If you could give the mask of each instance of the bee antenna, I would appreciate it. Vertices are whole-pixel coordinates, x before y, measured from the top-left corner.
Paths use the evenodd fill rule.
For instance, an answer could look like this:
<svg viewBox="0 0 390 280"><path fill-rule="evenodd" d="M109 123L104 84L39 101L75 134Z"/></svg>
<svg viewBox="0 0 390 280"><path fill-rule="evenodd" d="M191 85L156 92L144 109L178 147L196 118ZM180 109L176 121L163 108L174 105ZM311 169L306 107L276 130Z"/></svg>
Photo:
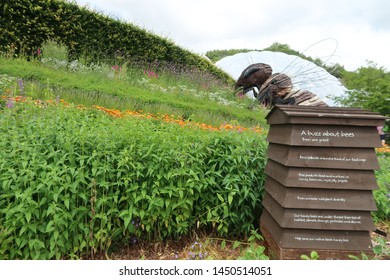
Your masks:
<svg viewBox="0 0 390 280"><path fill-rule="evenodd" d="M326 60L324 61L320 59L323 63L324 64L329 61L336 56L335 55L335 54L338 47L338 41L334 38L325 38L310 45L301 53L304 54L310 49L314 46L318 45L326 41L332 41L336 44L335 45L330 55L326 56ZM305 66L302 65L292 76L296 76L302 74L312 73L313 71L317 66L314 62L314 66L307 68L307 65ZM300 57L298 56L297 56L280 72L284 73L288 72L289 67L290 68L292 69L295 64ZM337 67L333 68L336 69L336 68Z"/></svg>

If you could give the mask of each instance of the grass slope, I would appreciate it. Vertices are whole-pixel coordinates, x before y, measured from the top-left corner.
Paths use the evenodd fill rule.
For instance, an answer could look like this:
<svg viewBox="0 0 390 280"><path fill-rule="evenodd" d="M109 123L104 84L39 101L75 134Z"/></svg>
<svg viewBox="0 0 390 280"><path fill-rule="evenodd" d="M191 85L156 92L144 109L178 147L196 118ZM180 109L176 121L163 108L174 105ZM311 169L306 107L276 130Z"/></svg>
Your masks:
<svg viewBox="0 0 390 280"><path fill-rule="evenodd" d="M0 73L23 80L27 89L29 87L30 95L36 93L36 98L54 98L58 95L67 101L88 106L97 105L123 110L142 110L149 113L161 113L174 114L179 116L184 115L198 121L213 124L232 123L248 126L265 126L265 111L252 104L254 102L249 100L240 101L235 98L232 91L227 87L220 89L198 89L191 85L177 85L178 80L170 80L169 76L162 75L157 78L149 77L139 68L137 73L131 69L131 71L125 69L118 73L108 67L100 67L93 69L82 68L69 70L69 65L64 69L37 62L30 62L23 60L15 60L0 58ZM221 100L225 103L221 105Z"/></svg>

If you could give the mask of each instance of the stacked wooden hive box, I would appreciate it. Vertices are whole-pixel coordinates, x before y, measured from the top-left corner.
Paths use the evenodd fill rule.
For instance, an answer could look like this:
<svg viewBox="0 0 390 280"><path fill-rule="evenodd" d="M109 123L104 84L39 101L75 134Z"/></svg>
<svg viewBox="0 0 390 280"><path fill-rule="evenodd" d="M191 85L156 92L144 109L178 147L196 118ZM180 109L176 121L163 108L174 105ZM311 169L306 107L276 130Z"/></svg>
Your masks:
<svg viewBox="0 0 390 280"><path fill-rule="evenodd" d="M267 176L263 205L264 209L260 221L260 229L268 244L274 259L299 259L302 254L309 255L311 251L317 251L321 259L348 259L348 255L358 255L362 252L370 254L372 250L370 233L374 228L371 212L377 210L372 192L377 186L374 170L379 168L375 148L381 145L376 127L384 124L385 116L359 109L330 107L326 108L299 106L277 106L266 116L270 127L267 139L269 145L267 153L268 159L265 170Z"/></svg>

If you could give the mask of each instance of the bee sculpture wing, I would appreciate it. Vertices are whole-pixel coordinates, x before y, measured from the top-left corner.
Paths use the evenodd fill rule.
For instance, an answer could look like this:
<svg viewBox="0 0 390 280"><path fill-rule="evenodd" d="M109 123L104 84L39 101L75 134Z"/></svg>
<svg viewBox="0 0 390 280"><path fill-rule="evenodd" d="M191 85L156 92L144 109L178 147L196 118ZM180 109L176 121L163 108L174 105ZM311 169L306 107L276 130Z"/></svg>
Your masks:
<svg viewBox="0 0 390 280"><path fill-rule="evenodd" d="M262 51L255 51L240 53L222 58L216 65L234 77L238 83L236 87L241 87L244 91L246 89L242 87L248 83L241 82L246 78L249 78L250 74L254 74L256 69L251 67L259 63L267 64L272 67L272 72L286 74L290 77L295 88L305 89L314 93L331 106L334 106L331 96L342 96L347 90L333 73L337 73L338 65L333 63L337 61L338 56L334 55L337 48L337 43L332 37L314 44L302 52L304 54L313 48L325 50L329 50L329 55L320 57L324 64L334 65L334 70L328 65L325 69L312 62L295 55L290 55L282 52ZM248 64L255 63L249 67ZM252 69L246 72L247 69Z"/></svg>

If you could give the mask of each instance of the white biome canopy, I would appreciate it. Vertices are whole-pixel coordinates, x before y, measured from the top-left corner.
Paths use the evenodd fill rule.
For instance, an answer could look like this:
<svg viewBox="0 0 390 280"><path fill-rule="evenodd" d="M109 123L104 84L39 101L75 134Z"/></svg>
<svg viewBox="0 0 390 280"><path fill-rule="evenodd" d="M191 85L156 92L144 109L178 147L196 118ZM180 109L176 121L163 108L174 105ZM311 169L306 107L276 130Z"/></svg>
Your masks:
<svg viewBox="0 0 390 280"><path fill-rule="evenodd" d="M246 67L254 63L264 63L269 64L272 68L274 73L284 73L290 76L295 87L311 91L317 95L330 106L334 106L334 102L328 97L343 95L347 89L343 86L339 80L324 69L309 61L294 55L289 55L281 52L261 51L253 51L245 53L240 53L230 56L228 56L216 62L216 66L223 70L237 80L238 78Z"/></svg>

